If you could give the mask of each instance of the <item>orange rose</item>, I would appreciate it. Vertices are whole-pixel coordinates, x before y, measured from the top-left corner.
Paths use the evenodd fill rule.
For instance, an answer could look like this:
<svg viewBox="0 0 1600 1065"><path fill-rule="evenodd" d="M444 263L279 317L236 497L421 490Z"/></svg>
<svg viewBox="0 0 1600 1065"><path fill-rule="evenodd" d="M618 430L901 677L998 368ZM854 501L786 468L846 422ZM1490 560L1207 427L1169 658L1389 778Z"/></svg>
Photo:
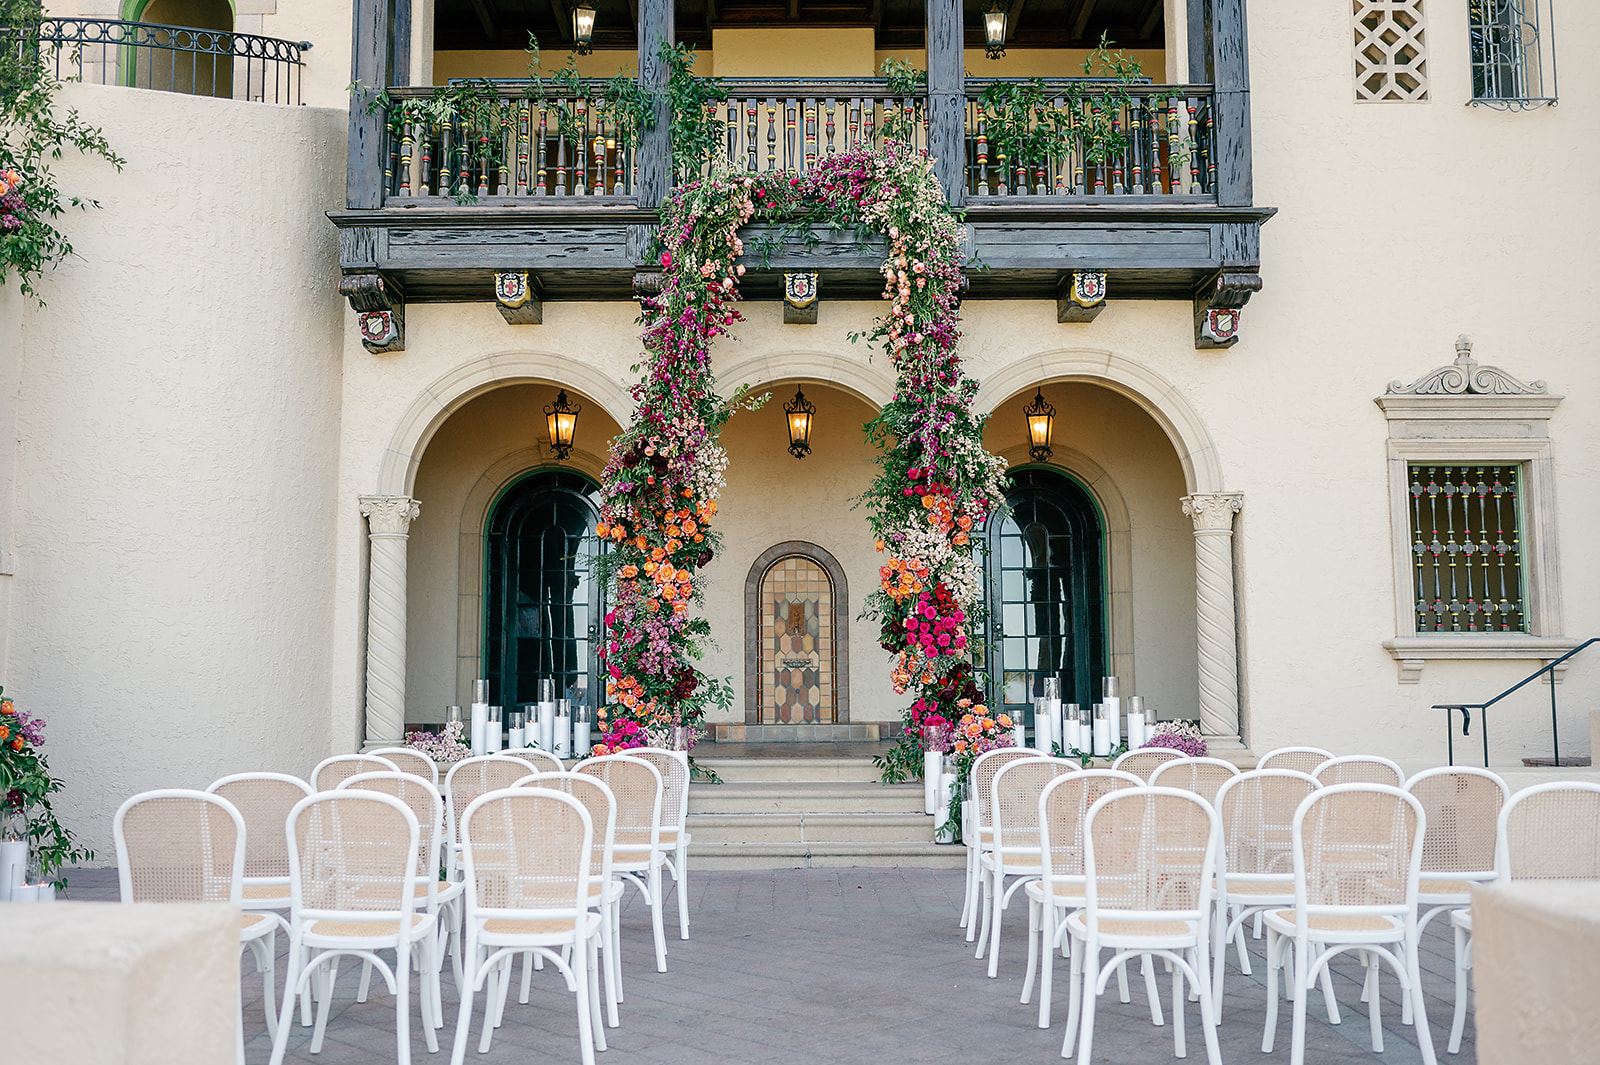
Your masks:
<svg viewBox="0 0 1600 1065"><path fill-rule="evenodd" d="M606 522L600 522L596 528L596 535L603 538L610 536L610 525Z"/></svg>
<svg viewBox="0 0 1600 1065"><path fill-rule="evenodd" d="M21 751L23 744L23 739L21 735L11 738L11 748L15 751Z"/></svg>
<svg viewBox="0 0 1600 1065"><path fill-rule="evenodd" d="M10 734L10 730L8 726L0 725L0 741L5 740Z"/></svg>
<svg viewBox="0 0 1600 1065"><path fill-rule="evenodd" d="M638 574L638 567L632 564L629 564L622 567L621 574L625 579L634 579Z"/></svg>
<svg viewBox="0 0 1600 1065"><path fill-rule="evenodd" d="M0 715L10 716L15 715L16 712L13 701L9 699L0 700Z"/></svg>

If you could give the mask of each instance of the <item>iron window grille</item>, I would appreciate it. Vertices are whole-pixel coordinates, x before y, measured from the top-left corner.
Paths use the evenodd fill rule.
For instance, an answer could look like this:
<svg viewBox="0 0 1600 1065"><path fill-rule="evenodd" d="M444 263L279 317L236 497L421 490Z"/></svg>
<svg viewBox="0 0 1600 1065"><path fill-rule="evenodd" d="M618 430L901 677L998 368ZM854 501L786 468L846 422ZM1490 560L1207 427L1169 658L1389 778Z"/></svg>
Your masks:
<svg viewBox="0 0 1600 1065"><path fill-rule="evenodd" d="M1557 102L1556 64L1553 36L1552 0L1469 0L1469 31L1473 98L1470 104L1505 110L1526 110Z"/></svg>
<svg viewBox="0 0 1600 1065"><path fill-rule="evenodd" d="M1410 528L1414 563L1414 612L1417 633L1466 632L1527 632L1523 587L1520 500L1522 470L1518 464L1462 464L1411 463L1409 467Z"/></svg>

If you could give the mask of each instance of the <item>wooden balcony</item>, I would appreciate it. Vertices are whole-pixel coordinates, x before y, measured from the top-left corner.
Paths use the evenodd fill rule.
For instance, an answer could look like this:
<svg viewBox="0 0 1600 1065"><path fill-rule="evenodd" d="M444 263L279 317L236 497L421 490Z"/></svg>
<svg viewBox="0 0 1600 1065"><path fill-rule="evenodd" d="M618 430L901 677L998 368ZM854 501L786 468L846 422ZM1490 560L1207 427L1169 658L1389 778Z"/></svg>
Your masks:
<svg viewBox="0 0 1600 1065"><path fill-rule="evenodd" d="M805 172L827 156L881 142L891 127L930 155L949 199L966 213L970 298L1059 298L1063 320L1073 320L1067 290L1080 274L1099 282L1110 299L1193 299L1200 346L1232 343L1232 334L1203 336L1202 315L1238 309L1259 286L1259 227L1274 211L1251 203L1248 92L1225 60L1190 65L1218 77L1212 84L1104 86L1063 80L1046 81L1032 120L1066 134L1029 141L1050 146L1008 158L980 96L992 82L962 77L958 51L938 46L931 51L927 91L896 97L885 79L721 79L729 94L714 115L724 126L722 160L737 173ZM631 299L649 282L658 209L672 184L664 114L633 148L606 125L597 82L540 94L519 82L500 84L468 113L432 114L416 106L432 89L393 87L388 105L353 118L348 210L330 213L340 232L344 289L358 311L377 311L406 302L491 300L499 273L525 273L543 299ZM786 272L815 272L823 299L877 298L884 246L820 227L800 235L752 226L748 235L744 294L751 299L780 299ZM641 47L641 80L648 89L664 76ZM652 0L644 0L639 17L648 22ZM1082 113L1099 100L1094 124Z"/></svg>

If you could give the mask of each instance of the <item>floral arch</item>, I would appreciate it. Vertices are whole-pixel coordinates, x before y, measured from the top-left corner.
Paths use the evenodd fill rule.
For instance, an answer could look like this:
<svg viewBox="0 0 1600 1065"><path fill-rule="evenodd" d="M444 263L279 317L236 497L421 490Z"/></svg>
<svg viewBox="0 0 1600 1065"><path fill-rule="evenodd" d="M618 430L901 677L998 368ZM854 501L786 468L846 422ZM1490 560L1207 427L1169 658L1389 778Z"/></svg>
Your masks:
<svg viewBox="0 0 1600 1065"><path fill-rule="evenodd" d="M905 712L906 735L886 768L896 776L910 769L918 726L985 714L973 673L970 644L981 617L981 569L973 554L983 517L1001 496L1005 462L982 448L982 417L973 411L978 384L964 374L959 356L959 295L963 284L962 233L925 156L895 141L823 159L810 174L721 175L680 188L661 210L663 288L645 308L643 379L633 386L634 420L614 439L602 486L601 534L613 544L600 574L616 588L604 654L608 678L602 748L607 751L648 743L669 745L673 728L700 726L709 707L731 705L731 686L697 669L711 625L690 611L701 593L695 576L719 547L713 524L727 460L718 435L729 414L746 402L743 390L726 400L718 395L710 364L710 345L739 321L740 227L753 220L787 224L803 212L806 224L880 232L888 242L883 296L889 306L866 339L885 348L895 372L895 390L867 431L880 448L880 471L863 498L878 549L887 555L878 589L866 599L867 614L880 623L882 646L893 654L894 689L914 700Z"/></svg>

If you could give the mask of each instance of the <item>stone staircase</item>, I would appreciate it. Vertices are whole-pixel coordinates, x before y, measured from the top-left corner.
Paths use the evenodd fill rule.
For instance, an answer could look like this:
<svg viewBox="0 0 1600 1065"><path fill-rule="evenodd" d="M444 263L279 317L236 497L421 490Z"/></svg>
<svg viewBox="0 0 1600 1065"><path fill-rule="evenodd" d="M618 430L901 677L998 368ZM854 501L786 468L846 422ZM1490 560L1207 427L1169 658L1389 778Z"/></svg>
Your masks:
<svg viewBox="0 0 1600 1065"><path fill-rule="evenodd" d="M744 869L871 866L961 867L966 859L963 847L933 844L933 818L924 814L922 783L882 785L869 755L729 757L716 754L717 743L697 749L696 764L716 772L723 784L696 782L691 786L688 824L691 835L691 869Z"/></svg>

